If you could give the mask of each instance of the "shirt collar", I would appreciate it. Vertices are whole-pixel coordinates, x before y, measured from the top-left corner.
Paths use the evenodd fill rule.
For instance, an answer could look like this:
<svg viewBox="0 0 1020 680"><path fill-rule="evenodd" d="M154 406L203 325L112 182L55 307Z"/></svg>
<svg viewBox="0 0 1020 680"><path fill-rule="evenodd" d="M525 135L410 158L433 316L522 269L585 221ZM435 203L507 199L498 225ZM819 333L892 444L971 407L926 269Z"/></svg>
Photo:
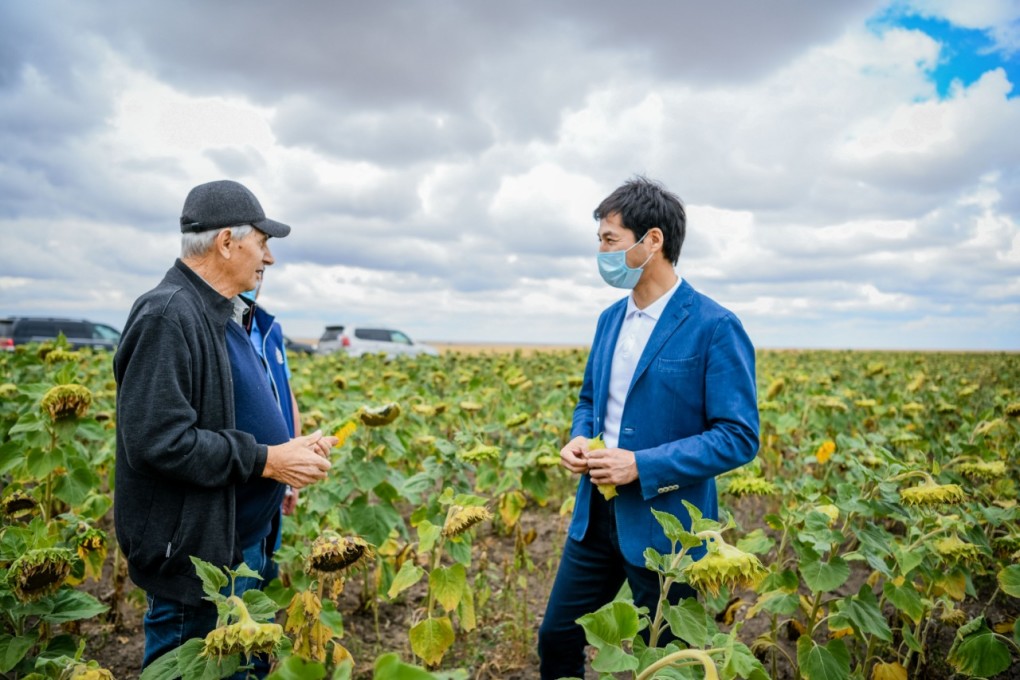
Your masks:
<svg viewBox="0 0 1020 680"><path fill-rule="evenodd" d="M644 309L637 308L633 296L633 292L628 296L627 309L626 308L625 318L631 318L639 311L653 320L657 321L661 315L669 301L678 289L682 282L682 277L678 276L677 280L673 286L656 300Z"/></svg>

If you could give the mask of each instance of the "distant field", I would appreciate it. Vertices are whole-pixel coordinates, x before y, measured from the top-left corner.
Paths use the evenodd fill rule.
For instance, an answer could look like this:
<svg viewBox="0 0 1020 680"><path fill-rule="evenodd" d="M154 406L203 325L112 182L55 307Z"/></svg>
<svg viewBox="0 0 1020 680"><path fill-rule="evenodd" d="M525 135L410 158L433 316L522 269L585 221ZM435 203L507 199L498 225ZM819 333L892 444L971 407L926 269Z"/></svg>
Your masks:
<svg viewBox="0 0 1020 680"><path fill-rule="evenodd" d="M462 352L470 354L503 353L511 353L518 350L525 354L542 351L568 350L575 349L587 349L587 346L531 343L488 343L450 342L425 340L424 343L433 346L442 353L449 352ZM317 344L317 339L297 339L313 346Z"/></svg>

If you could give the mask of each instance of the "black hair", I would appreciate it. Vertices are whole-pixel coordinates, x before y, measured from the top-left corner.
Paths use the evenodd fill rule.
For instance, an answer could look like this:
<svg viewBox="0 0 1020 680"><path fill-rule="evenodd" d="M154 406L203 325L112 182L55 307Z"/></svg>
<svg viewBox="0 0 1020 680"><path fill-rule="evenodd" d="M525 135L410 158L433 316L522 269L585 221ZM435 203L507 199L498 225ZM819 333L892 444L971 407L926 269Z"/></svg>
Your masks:
<svg viewBox="0 0 1020 680"><path fill-rule="evenodd" d="M663 253L675 266L678 260L685 236L686 224L686 216L683 204L679 197L669 191L660 183L638 175L617 189L600 203L593 213L595 221L613 214L619 214L624 227L632 231L639 240L651 229L657 227L661 230L664 238Z"/></svg>

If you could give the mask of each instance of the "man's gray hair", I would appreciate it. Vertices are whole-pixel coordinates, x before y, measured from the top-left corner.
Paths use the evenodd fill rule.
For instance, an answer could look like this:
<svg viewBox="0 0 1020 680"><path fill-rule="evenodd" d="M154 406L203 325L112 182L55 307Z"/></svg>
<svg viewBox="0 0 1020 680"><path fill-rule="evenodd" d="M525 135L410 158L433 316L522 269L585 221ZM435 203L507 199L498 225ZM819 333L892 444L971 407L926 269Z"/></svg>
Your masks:
<svg viewBox="0 0 1020 680"><path fill-rule="evenodd" d="M230 229L233 238L239 240L246 238L255 228L249 224L221 228L198 232L188 232L182 233L181 250L180 259L186 259L201 256L207 253L212 246L217 234L224 229Z"/></svg>

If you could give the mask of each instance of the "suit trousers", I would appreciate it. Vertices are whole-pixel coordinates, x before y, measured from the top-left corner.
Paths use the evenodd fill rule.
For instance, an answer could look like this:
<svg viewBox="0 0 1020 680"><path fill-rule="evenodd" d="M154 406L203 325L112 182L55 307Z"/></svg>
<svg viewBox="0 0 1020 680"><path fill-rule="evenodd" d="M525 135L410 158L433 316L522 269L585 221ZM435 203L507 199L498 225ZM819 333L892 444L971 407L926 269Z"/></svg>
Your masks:
<svg viewBox="0 0 1020 680"><path fill-rule="evenodd" d="M659 601L659 577L656 572L628 563L620 550L613 500L607 501L598 493L592 493L588 529L583 540L577 541L568 537L538 635L538 651L540 658L540 673L542 680L584 677L586 640L583 628L575 621L582 616L592 613L613 600L626 580L630 585L635 606L647 608L653 617ZM696 592L686 584L675 584L669 594L669 602L675 604L685 597L696 597ZM675 639L667 628L660 637L659 644L664 645ZM641 634L647 639L647 627Z"/></svg>

